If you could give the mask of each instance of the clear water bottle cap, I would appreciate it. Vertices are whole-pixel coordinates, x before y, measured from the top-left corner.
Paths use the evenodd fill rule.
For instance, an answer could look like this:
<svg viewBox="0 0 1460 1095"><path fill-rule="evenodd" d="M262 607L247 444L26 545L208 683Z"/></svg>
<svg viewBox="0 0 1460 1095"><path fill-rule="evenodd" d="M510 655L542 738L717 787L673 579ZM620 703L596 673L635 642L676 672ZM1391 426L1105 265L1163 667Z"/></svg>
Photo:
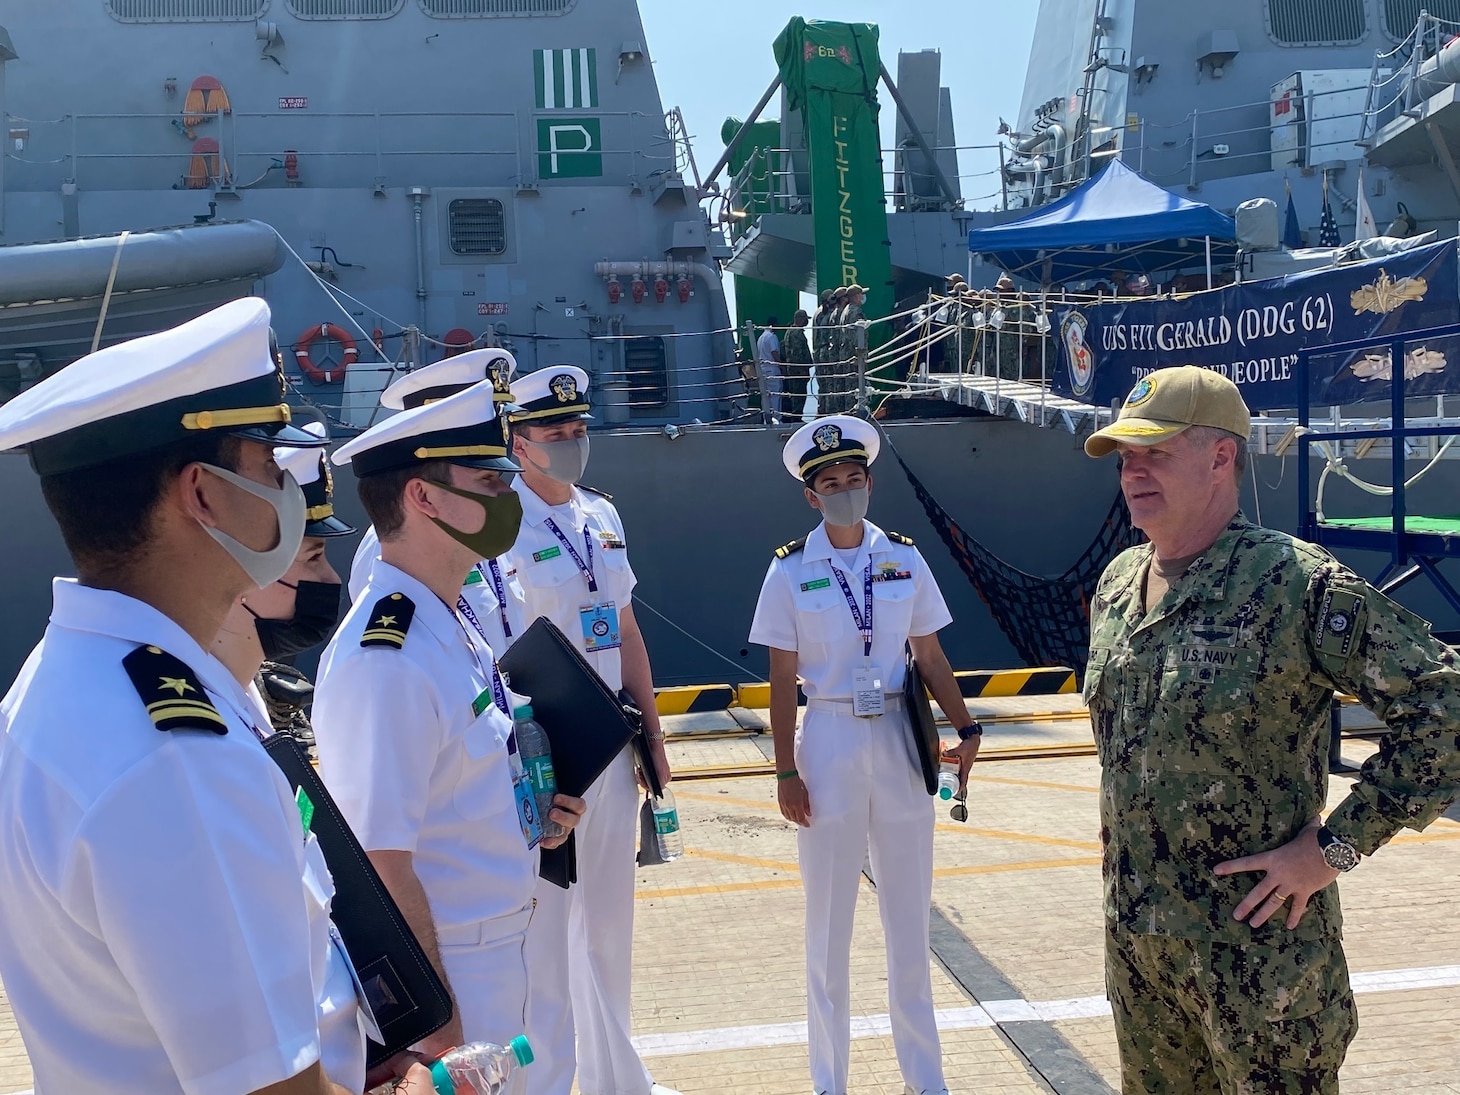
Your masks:
<svg viewBox="0 0 1460 1095"><path fill-rule="evenodd" d="M514 708L514 719L531 719L533 716L533 709L530 704L524 704Z"/></svg>
<svg viewBox="0 0 1460 1095"><path fill-rule="evenodd" d="M528 1039L525 1035L519 1035L512 1039L510 1046L520 1066L530 1065L535 1059L534 1054Z"/></svg>

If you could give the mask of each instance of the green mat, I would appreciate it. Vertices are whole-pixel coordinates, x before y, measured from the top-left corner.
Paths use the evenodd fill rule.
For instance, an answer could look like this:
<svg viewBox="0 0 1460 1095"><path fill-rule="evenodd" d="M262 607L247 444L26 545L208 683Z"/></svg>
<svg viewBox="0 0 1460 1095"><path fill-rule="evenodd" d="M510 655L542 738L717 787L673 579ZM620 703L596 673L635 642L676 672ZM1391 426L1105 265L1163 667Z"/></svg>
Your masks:
<svg viewBox="0 0 1460 1095"><path fill-rule="evenodd" d="M1409 515L1404 519L1405 532L1449 535L1460 535L1460 515L1434 516ZM1324 518L1324 526L1374 531L1389 533L1393 528L1393 518L1388 516L1352 518Z"/></svg>

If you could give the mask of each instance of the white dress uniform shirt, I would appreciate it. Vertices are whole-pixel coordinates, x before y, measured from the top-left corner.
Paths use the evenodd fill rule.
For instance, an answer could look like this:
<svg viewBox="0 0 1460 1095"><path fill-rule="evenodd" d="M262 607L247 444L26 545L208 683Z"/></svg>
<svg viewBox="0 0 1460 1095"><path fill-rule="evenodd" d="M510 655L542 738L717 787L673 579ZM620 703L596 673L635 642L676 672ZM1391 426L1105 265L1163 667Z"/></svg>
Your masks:
<svg viewBox="0 0 1460 1095"><path fill-rule="evenodd" d="M803 690L808 698L851 702L853 673L864 661L861 637L844 594L832 571L833 564L842 571L860 612L864 604L864 577L869 561L872 569L873 617L872 663L884 672L884 692L898 695L904 686L906 638L934 634L953 620L921 553L914 546L895 543L877 526L865 520L863 541L849 565L832 546L822 523L807 537L804 549L772 562L762 588L750 634L753 643L796 652Z"/></svg>
<svg viewBox="0 0 1460 1095"><path fill-rule="evenodd" d="M483 693L490 702L492 655L480 636L423 584L390 564L376 560L367 583L321 658L312 716L322 776L364 849L413 852L415 871L429 899L438 932L516 913L530 906L537 872L538 854L527 847L518 818L507 747L512 720L491 703L477 716L472 705ZM392 593L403 593L416 607L402 648L360 646L361 634L374 622L376 601Z"/></svg>
<svg viewBox="0 0 1460 1095"><path fill-rule="evenodd" d="M504 555L492 560L479 562L468 577L461 593L472 607L485 632L494 655L500 657L523 632L527 625L523 591L509 557ZM380 554L378 535L372 525L364 532L352 562L348 584L348 590L351 602L357 601L368 580L371 569ZM499 599L497 591L499 584L505 599Z"/></svg>
<svg viewBox="0 0 1460 1095"><path fill-rule="evenodd" d="M345 966L329 938L328 907L333 888L314 836L306 838L290 788L250 727L267 728L227 670L168 617L130 597L57 579L50 625L0 707L0 891L0 970L42 1095L100 1091L146 1095L239 1095L289 1079L322 1058L318 1001L335 997ZM226 723L227 735L195 730L158 731L122 665L122 658L150 644L185 662L204 692ZM357 1021L333 1023L327 1057L351 1066L330 1079L357 1089L363 1084L364 1044Z"/></svg>
<svg viewBox="0 0 1460 1095"><path fill-rule="evenodd" d="M620 616L630 605L636 578L629 564L623 525L615 507L608 499L575 487L570 502L551 507L518 476L513 486L522 500L523 516L518 538L509 556L525 595L528 621L543 615L553 622L569 640L576 643L600 678L616 693L622 687L621 648L587 652L580 612L585 604L612 600ZM586 564L584 534L587 530L593 546L593 571L599 592L591 594L581 570L547 524L550 518Z"/></svg>

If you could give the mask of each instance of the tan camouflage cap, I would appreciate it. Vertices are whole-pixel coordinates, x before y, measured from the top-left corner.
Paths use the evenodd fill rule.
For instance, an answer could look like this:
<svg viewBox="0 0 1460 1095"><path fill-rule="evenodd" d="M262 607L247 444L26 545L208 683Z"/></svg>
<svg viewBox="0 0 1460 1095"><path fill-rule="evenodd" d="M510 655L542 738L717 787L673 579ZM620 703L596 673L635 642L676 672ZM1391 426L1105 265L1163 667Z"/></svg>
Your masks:
<svg viewBox="0 0 1460 1095"><path fill-rule="evenodd" d="M1216 372L1192 364L1158 370L1138 381L1129 394L1115 422L1091 435L1084 444L1086 455L1097 458L1107 456L1121 443L1145 446L1154 445L1176 436L1192 426L1208 426L1227 431L1245 439L1250 436L1250 413L1236 385Z"/></svg>

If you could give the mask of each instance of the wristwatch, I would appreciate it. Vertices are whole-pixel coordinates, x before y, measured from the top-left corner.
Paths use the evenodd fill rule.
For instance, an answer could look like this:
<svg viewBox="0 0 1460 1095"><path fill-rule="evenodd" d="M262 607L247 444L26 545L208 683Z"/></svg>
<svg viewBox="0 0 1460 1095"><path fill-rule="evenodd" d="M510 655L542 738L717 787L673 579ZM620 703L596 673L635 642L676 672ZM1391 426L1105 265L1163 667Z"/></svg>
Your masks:
<svg viewBox="0 0 1460 1095"><path fill-rule="evenodd" d="M972 737L981 736L983 732L981 724L975 719L970 725L957 729L960 741L965 741Z"/></svg>
<svg viewBox="0 0 1460 1095"><path fill-rule="evenodd" d="M1325 825L1317 831L1317 841L1326 864L1331 868L1343 872L1352 871L1359 863L1361 857L1357 850L1350 844L1340 839Z"/></svg>

